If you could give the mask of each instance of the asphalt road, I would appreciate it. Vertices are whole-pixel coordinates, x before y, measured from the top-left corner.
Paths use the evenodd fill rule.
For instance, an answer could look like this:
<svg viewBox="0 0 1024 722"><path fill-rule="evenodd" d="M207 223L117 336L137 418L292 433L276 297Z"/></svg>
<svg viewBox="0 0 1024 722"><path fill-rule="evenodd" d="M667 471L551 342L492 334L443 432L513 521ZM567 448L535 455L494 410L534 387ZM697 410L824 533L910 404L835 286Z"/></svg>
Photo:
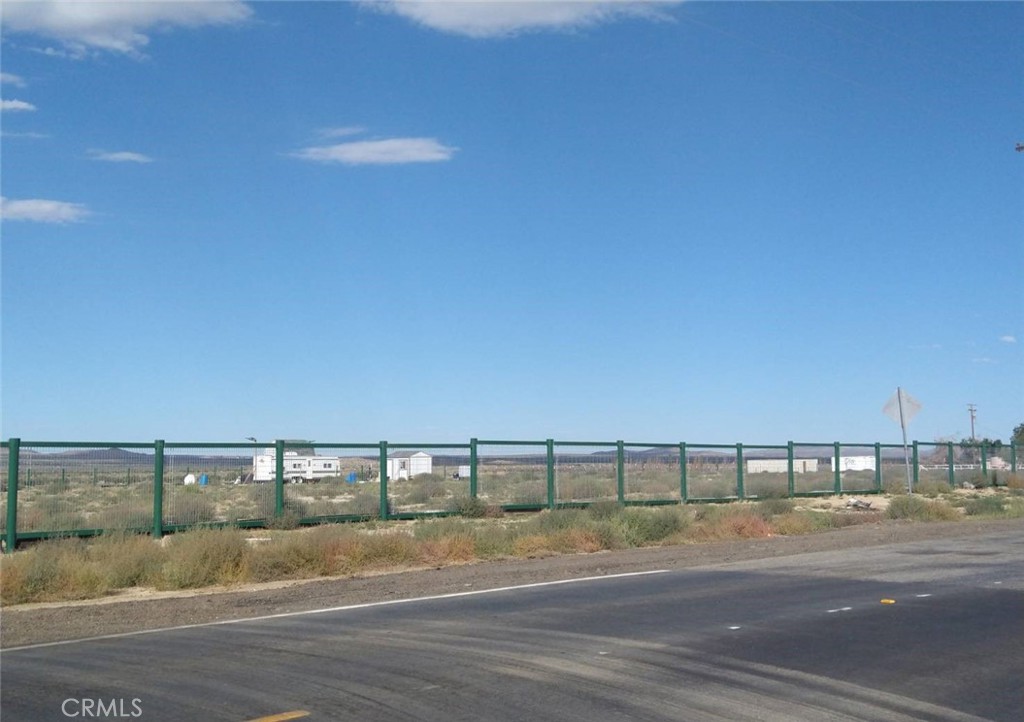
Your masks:
<svg viewBox="0 0 1024 722"><path fill-rule="evenodd" d="M583 580L278 616L269 618L5 650L0 661L0 712L5 721L88 719L195 720L526 720L1024 720L1024 536L1018 531L952 541L923 542L793 556L694 569Z"/></svg>

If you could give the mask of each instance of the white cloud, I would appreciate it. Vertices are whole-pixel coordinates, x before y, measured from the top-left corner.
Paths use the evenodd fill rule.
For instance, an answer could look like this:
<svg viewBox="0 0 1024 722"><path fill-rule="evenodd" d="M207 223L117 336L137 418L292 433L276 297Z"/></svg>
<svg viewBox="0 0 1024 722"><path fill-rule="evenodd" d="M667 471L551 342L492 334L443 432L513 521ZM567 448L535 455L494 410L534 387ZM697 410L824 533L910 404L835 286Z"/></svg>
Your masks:
<svg viewBox="0 0 1024 722"><path fill-rule="evenodd" d="M976 357L972 358L972 362L978 364L987 365L991 365L996 363L996 361L989 357Z"/></svg>
<svg viewBox="0 0 1024 722"><path fill-rule="evenodd" d="M1016 336L1010 335L1004 335L999 338L999 340L1004 343L1013 344L1017 342Z"/></svg>
<svg viewBox="0 0 1024 722"><path fill-rule="evenodd" d="M524 31L551 30L571 30L629 17L664 20L669 17L664 11L665 7L677 4L682 0L571 0L567 1L545 0L475 0L468 2L449 2L434 0L364 0L363 5L378 11L396 14L433 29L478 38L508 36Z"/></svg>
<svg viewBox="0 0 1024 722"><path fill-rule="evenodd" d="M87 151L92 159L97 160L112 162L150 163L154 160L150 157L140 153L126 151L112 152L108 152L97 150Z"/></svg>
<svg viewBox="0 0 1024 722"><path fill-rule="evenodd" d="M358 126L342 126L344 127L326 128L322 129L317 133L322 137L328 138L335 137L342 137L356 135L365 132L365 128Z"/></svg>
<svg viewBox="0 0 1024 722"><path fill-rule="evenodd" d="M13 85L17 87L25 87L25 82L21 77L10 73L0 72L0 83Z"/></svg>
<svg viewBox="0 0 1024 722"><path fill-rule="evenodd" d="M458 149L446 146L431 138L392 138L382 140L356 141L326 146L307 147L293 154L296 158L326 163L340 163L348 165L385 164L398 164L448 161Z"/></svg>
<svg viewBox="0 0 1024 722"><path fill-rule="evenodd" d="M84 220L90 213L86 207L82 204L51 200L39 199L11 200L0 196L0 216L3 220L40 222L64 224Z"/></svg>
<svg viewBox="0 0 1024 722"><path fill-rule="evenodd" d="M200 2L173 0L136 0L132 2L111 2L39 0L32 2L5 2L1 11L5 33L29 33L58 40L74 55L81 56L88 50L105 50L135 55L150 41L145 32L178 26L185 27L238 23L250 17L253 11L240 0L227 0L216 2ZM45 49L49 54L62 54L54 49Z"/></svg>
<svg viewBox="0 0 1024 722"><path fill-rule="evenodd" d="M44 133L28 131L30 132L15 132L1 131L0 136L7 138L17 138L40 139L51 137Z"/></svg>
<svg viewBox="0 0 1024 722"><path fill-rule="evenodd" d="M32 104L21 100L0 100L0 110L5 112L10 111L20 112L21 111L35 111L37 107Z"/></svg>

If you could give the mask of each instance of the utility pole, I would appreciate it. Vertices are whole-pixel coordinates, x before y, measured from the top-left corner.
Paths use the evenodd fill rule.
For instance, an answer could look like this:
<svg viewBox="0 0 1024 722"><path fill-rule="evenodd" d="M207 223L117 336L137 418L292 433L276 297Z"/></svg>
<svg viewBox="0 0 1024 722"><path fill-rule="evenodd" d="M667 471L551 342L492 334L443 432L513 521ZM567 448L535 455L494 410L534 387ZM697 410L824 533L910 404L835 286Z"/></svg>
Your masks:
<svg viewBox="0 0 1024 722"><path fill-rule="evenodd" d="M975 428L976 412L977 408L975 404L968 404L968 409L970 414L971 424L971 441L973 444L976 440L975 435Z"/></svg>

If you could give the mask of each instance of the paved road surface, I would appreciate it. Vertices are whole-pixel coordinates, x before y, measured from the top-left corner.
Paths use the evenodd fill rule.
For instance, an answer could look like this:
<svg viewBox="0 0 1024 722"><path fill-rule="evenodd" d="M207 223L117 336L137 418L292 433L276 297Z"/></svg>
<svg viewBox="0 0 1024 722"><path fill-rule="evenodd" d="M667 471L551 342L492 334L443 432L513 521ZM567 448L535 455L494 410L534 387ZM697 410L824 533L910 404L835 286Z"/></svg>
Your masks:
<svg viewBox="0 0 1024 722"><path fill-rule="evenodd" d="M241 721L262 718L324 720L586 720L1024 720L1024 537L1017 531L967 539L826 552L687 570L604 578L343 609L4 651L0 707L4 721L87 719L84 711L103 711L105 719Z"/></svg>

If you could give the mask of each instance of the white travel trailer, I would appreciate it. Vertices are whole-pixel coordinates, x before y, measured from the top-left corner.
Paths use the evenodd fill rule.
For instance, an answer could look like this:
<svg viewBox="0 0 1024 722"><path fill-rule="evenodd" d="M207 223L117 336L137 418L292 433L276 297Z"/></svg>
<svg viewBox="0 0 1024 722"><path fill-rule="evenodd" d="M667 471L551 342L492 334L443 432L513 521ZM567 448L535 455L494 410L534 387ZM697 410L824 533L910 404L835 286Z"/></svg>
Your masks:
<svg viewBox="0 0 1024 722"><path fill-rule="evenodd" d="M301 483L305 481L314 481L330 477L335 477L341 475L341 467L340 458L336 457L302 454L298 452L285 450L283 459L284 463L284 480L293 483ZM276 454L274 448L268 448L262 453L254 456L253 473L253 481L258 482L270 482L276 480Z"/></svg>
<svg viewBox="0 0 1024 722"><path fill-rule="evenodd" d="M751 459L747 461L747 473L788 473L789 465L788 459ZM803 473L816 472L818 469L818 463L817 459L809 459L795 458L793 461L793 467L794 473Z"/></svg>
<svg viewBox="0 0 1024 722"><path fill-rule="evenodd" d="M874 471L876 466L874 456L841 456L839 459L839 468L840 472L851 471ZM834 473L836 461L834 457L831 460L831 468Z"/></svg>

